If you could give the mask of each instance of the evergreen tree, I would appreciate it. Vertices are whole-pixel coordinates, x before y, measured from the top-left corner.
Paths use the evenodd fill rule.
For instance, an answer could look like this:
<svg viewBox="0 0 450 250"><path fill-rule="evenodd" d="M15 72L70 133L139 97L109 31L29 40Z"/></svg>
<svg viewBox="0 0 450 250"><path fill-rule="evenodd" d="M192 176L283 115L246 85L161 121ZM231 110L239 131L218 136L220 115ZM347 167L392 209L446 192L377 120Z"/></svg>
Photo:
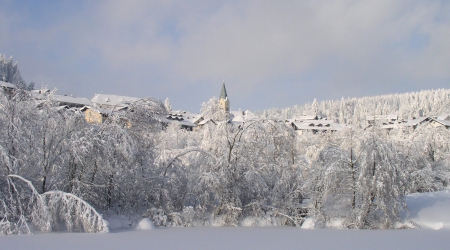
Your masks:
<svg viewBox="0 0 450 250"><path fill-rule="evenodd" d="M18 64L17 62L14 63L13 59L11 56L8 60L5 55L0 55L0 79L1 81L8 82L14 84L20 89L24 89L28 88L21 76L19 71Z"/></svg>

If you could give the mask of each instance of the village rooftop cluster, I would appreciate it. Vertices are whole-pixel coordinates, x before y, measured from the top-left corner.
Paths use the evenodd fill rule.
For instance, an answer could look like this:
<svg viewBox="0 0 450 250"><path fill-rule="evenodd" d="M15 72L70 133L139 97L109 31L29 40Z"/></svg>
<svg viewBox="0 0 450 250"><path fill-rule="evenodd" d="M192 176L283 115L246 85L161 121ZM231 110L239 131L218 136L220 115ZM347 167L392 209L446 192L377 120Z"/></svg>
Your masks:
<svg viewBox="0 0 450 250"><path fill-rule="evenodd" d="M86 98L54 94L48 89L43 89L39 90L30 90L31 95L38 100L43 99L51 93L53 99L58 105L60 109L67 109L84 113L86 121L92 124L100 124L105 122L112 114L119 115L127 110L130 104L137 102L143 99L143 98L106 94L97 94L90 100ZM393 114L389 115L366 115L367 126L363 129L366 130L376 126L388 132L394 130L414 129L421 125L428 125L431 127L439 127L450 128L450 115L442 115L434 117L414 117L411 119L398 119L398 115ZM284 120L284 123L292 128L300 134L307 132L317 133L322 132L334 132L352 128L351 126L334 122L333 120L315 115L305 115L289 119ZM224 122L220 119L214 119L205 115L192 113L185 111L176 111L168 110L169 113L161 120L163 124L177 123L181 128L190 131L198 131L206 125L216 125L220 122ZM230 101L226 89L225 82L223 82L218 104L220 111L225 114L224 120L231 124L239 127L247 121L253 120L257 118L254 114L249 111L230 111ZM4 81L0 81L0 86L3 92L9 96L13 95L17 87L13 84Z"/></svg>

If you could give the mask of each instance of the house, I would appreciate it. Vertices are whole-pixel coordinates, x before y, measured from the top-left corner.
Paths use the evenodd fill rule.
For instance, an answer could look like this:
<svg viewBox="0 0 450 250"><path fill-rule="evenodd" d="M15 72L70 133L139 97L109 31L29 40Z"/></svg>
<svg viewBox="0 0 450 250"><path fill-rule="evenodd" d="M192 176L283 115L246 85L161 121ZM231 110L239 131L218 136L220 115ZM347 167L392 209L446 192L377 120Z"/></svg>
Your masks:
<svg viewBox="0 0 450 250"><path fill-rule="evenodd" d="M36 100L41 100L46 99L46 95L47 96L51 93L49 89L40 89L38 90L31 90L30 93L32 97Z"/></svg>
<svg viewBox="0 0 450 250"><path fill-rule="evenodd" d="M450 129L450 116L446 115L441 115L443 116L433 117L435 118L429 117L422 117L405 120L400 120L385 122L381 123L379 127L388 131L390 131L396 129L415 129L419 126L426 125L431 128L442 127L447 128L445 129ZM373 124L368 124L370 125L364 129L367 129L374 126Z"/></svg>
<svg viewBox="0 0 450 250"><path fill-rule="evenodd" d="M445 120L449 121L450 119L450 115L442 114L442 115L435 117L434 118L434 119L441 120Z"/></svg>
<svg viewBox="0 0 450 250"><path fill-rule="evenodd" d="M197 127L200 122L204 120L205 119L201 116L202 115L189 113L185 111L178 111L170 113L166 116L166 123L175 123L180 124L181 128L185 129L189 131L193 131L198 130Z"/></svg>
<svg viewBox="0 0 450 250"><path fill-rule="evenodd" d="M195 114L184 112L183 116L185 120L189 121L195 124L196 125L200 125L198 124L206 119L201 115L199 114Z"/></svg>
<svg viewBox="0 0 450 250"><path fill-rule="evenodd" d="M287 125L291 125L294 122L314 121L317 120L328 120L325 118L319 117L315 115L305 115L297 117L290 119L286 119L285 122Z"/></svg>
<svg viewBox="0 0 450 250"><path fill-rule="evenodd" d="M97 107L102 108L112 108L112 109L128 107L131 103L133 103L142 99L142 98L131 97L106 94L96 94L91 100L92 104Z"/></svg>
<svg viewBox="0 0 450 250"><path fill-rule="evenodd" d="M76 97L64 95L60 95L52 94L52 92L48 89L41 89L39 90L31 90L30 93L36 100L42 100L51 99L51 100L55 101L58 106L67 106L71 108L81 108L85 106L92 106L92 104L90 100L86 98Z"/></svg>
<svg viewBox="0 0 450 250"><path fill-rule="evenodd" d="M16 85L14 85L14 84L2 81L0 81L0 88L7 96L11 97L14 93L16 89Z"/></svg>
<svg viewBox="0 0 450 250"><path fill-rule="evenodd" d="M66 106L70 107L79 108L86 106L90 106L92 105L91 101L86 98L79 98L70 96L62 95L53 95L53 100L57 102L58 104L58 106Z"/></svg>
<svg viewBox="0 0 450 250"><path fill-rule="evenodd" d="M95 108L87 106L84 107L79 110L85 114L85 119L88 123L95 124L100 124L104 122L109 116L112 110L100 108Z"/></svg>
<svg viewBox="0 0 450 250"><path fill-rule="evenodd" d="M236 126L240 126L249 121L254 120L257 118L254 114L247 110L248 111L244 111L238 110L240 111L232 111L230 112L230 116L229 123L230 123Z"/></svg>
<svg viewBox="0 0 450 250"><path fill-rule="evenodd" d="M165 118L167 119L166 123L175 123L180 124L181 128L185 129L189 131L196 131L201 129L206 126L211 125L217 125L217 122L210 118L206 118L203 116L199 114L195 114L184 111L176 111L169 113Z"/></svg>
<svg viewBox="0 0 450 250"><path fill-rule="evenodd" d="M382 123L381 126L382 129L385 129L389 131L395 129L402 129L406 127L410 127L408 126L410 125L406 126L407 121L399 120L398 121L394 121Z"/></svg>
<svg viewBox="0 0 450 250"><path fill-rule="evenodd" d="M391 114L387 115L367 115L366 117L366 121L371 125L378 121L383 123L384 122L394 122L398 120L398 115L394 114Z"/></svg>
<svg viewBox="0 0 450 250"><path fill-rule="evenodd" d="M348 127L344 124L340 124L333 122L335 121L324 119L317 119L319 120L311 119L313 120L294 121L290 121L286 123L291 126L294 130L301 134L308 132L316 133L321 132L333 132L340 131Z"/></svg>
<svg viewBox="0 0 450 250"><path fill-rule="evenodd" d="M297 121L315 120L318 120L322 118L320 118L316 115L303 115L305 116L300 116L294 119Z"/></svg>
<svg viewBox="0 0 450 250"><path fill-rule="evenodd" d="M198 123L197 128L194 130L199 130L206 126L213 126L217 125L217 121L216 123L214 120L207 118L209 119L205 119Z"/></svg>
<svg viewBox="0 0 450 250"><path fill-rule="evenodd" d="M416 129L417 127L417 126L428 123L433 118L427 117L418 117L420 118L415 118L407 120L405 124L403 125L406 127L413 128L411 129Z"/></svg>
<svg viewBox="0 0 450 250"><path fill-rule="evenodd" d="M450 122L449 120L439 119L431 119L430 122L430 126L435 127L445 127L443 128L449 129L450 127Z"/></svg>

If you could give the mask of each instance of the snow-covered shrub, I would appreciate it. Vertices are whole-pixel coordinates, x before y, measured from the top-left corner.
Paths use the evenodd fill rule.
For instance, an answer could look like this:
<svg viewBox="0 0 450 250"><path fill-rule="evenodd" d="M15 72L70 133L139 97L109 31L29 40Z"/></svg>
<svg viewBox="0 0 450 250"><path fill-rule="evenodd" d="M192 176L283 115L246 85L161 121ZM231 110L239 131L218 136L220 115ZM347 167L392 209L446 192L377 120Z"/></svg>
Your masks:
<svg viewBox="0 0 450 250"><path fill-rule="evenodd" d="M47 205L49 211L52 217L53 227L57 230L60 222L64 223L68 232L86 232L91 233L108 232L108 224L96 210L86 202L72 194L59 191L50 191L41 195L44 199Z"/></svg>
<svg viewBox="0 0 450 250"><path fill-rule="evenodd" d="M149 218L149 219L153 221L153 222L156 227L163 226L167 226L167 216L164 210L153 207L153 208L147 210L143 215L143 217Z"/></svg>
<svg viewBox="0 0 450 250"><path fill-rule="evenodd" d="M20 176L14 175L10 175L5 179L5 183L0 191L0 234L32 234L28 223L32 223L36 228L42 231L53 231L58 230L58 223L64 222L68 231L91 232L108 232L108 224L96 210L83 200L72 194L59 191L52 191L42 194L38 194L31 182ZM19 182L14 181L19 179Z"/></svg>
<svg viewBox="0 0 450 250"><path fill-rule="evenodd" d="M0 184L0 234L8 235L17 234L31 234L31 230L28 223L32 223L36 228L42 231L52 231L51 220L51 216L47 208L45 203L32 184L28 181L19 176L11 175L2 180ZM19 179L23 181L18 183L14 182L14 179Z"/></svg>
<svg viewBox="0 0 450 250"><path fill-rule="evenodd" d="M221 219L222 217L222 226L234 227L238 226L239 220L241 216L242 212L242 209L229 204L223 204L218 210L217 214Z"/></svg>
<svg viewBox="0 0 450 250"><path fill-rule="evenodd" d="M170 226L176 226L174 227L180 226L184 226L184 225L181 214L177 212L173 212L167 215L168 221L167 225L168 224Z"/></svg>
<svg viewBox="0 0 450 250"><path fill-rule="evenodd" d="M184 208L181 214L183 218L183 224L185 227L189 227L193 225L193 222L196 215L196 213L195 209L191 206L188 206Z"/></svg>

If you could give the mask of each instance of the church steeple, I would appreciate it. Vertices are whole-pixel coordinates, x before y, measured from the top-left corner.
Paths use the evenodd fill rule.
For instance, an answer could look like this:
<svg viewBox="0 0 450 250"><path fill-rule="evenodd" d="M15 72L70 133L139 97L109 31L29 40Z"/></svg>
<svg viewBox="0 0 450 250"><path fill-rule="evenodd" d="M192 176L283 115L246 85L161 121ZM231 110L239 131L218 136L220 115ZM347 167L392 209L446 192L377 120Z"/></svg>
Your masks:
<svg viewBox="0 0 450 250"><path fill-rule="evenodd" d="M225 85L225 81L223 81L222 89L221 92L219 100L219 105L224 112L228 113L230 112L230 104L227 93Z"/></svg>
<svg viewBox="0 0 450 250"><path fill-rule="evenodd" d="M227 95L225 84L225 81L223 81L223 84L220 96L220 99L227 99L228 96Z"/></svg>

